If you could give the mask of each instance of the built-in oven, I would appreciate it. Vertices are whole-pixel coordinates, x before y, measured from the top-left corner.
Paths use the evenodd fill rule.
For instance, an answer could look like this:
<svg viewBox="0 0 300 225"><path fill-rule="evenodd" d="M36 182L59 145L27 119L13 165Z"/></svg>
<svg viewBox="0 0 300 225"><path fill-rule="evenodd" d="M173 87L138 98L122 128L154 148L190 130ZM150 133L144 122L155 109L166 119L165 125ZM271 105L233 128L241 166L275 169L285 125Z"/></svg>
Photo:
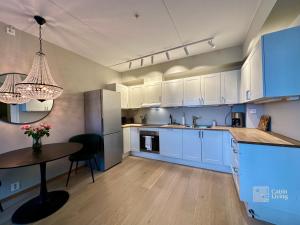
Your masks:
<svg viewBox="0 0 300 225"><path fill-rule="evenodd" d="M147 152L155 153L159 153L159 133L158 131L140 130L140 151Z"/></svg>

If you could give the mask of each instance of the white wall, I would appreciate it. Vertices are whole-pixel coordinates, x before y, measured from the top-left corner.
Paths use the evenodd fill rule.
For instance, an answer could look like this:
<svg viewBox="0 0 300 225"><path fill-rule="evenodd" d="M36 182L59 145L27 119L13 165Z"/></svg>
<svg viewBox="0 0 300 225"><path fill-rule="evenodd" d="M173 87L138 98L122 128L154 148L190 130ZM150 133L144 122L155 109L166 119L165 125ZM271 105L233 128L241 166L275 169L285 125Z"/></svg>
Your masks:
<svg viewBox="0 0 300 225"><path fill-rule="evenodd" d="M54 78L64 89L64 94L54 102L54 107L52 112L43 121L50 123L53 127L50 138L43 138L43 143L52 143L65 142L72 136L77 134L84 133L84 105L82 92L95 89L100 89L107 83L119 82L121 78L120 74L103 66L89 60L74 53L46 42L44 46L50 69ZM0 73L13 72L28 73L31 67L34 55L38 47L38 39L31 35L17 30L15 38L4 33L6 24L0 23L0 44L1 54ZM21 190L31 186L39 182L39 167L28 167L24 168L11 170L0 170L0 179L4 185L0 189L0 199L8 196L12 194L9 190L11 182L21 181ZM31 139L25 136L20 129L20 126L0 122L0 153L2 153L29 146L32 144ZM48 165L48 177L56 176L66 171L69 166L67 159L56 161Z"/></svg>

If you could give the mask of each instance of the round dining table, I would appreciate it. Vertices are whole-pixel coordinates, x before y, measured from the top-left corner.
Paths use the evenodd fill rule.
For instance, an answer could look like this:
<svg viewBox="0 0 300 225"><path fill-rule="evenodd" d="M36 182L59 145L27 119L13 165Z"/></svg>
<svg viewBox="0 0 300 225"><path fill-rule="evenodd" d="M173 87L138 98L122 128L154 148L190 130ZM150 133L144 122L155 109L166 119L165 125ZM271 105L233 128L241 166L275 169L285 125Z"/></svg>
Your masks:
<svg viewBox="0 0 300 225"><path fill-rule="evenodd" d="M43 145L41 152L33 152L33 149L30 147L16 150L1 154L0 155L0 169L8 169L24 167L36 165L40 165L40 194L36 197L30 200L24 204L16 210L12 217L12 222L18 224L23 224L32 223L44 218L52 214L62 207L69 199L69 195L67 191L61 190L47 192L46 171L46 163L66 157L81 150L83 146L78 143L57 143L55 144L51 144Z"/></svg>

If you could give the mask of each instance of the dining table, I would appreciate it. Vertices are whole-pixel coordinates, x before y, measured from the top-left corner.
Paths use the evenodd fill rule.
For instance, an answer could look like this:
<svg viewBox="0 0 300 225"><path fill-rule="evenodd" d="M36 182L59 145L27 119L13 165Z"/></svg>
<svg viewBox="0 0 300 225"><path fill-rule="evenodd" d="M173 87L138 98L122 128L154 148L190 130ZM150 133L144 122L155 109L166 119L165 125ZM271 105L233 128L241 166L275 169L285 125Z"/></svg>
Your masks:
<svg viewBox="0 0 300 225"><path fill-rule="evenodd" d="M68 201L69 197L69 193L64 190L57 190L48 192L47 188L46 171L46 163L63 158L75 153L82 149L82 145L78 143L56 143L54 144L49 144L43 145L41 150L38 152L33 151L32 147L25 148L7 152L0 155L0 169L11 169L30 166L39 165L40 169L40 191L39 195L28 201L21 206L16 210L12 216L12 222L18 224L23 224L32 223L47 217L49 216L58 210Z"/></svg>

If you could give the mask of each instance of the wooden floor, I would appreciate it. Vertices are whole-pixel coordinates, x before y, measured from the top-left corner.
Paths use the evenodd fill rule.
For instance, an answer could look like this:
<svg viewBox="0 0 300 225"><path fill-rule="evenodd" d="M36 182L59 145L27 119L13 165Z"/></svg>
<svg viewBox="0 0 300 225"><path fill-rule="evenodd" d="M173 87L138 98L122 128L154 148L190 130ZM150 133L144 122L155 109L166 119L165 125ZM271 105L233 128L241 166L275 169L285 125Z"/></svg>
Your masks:
<svg viewBox="0 0 300 225"><path fill-rule="evenodd" d="M122 163L104 173L98 172L94 185L91 181L89 170L85 168L80 169L77 175L72 175L69 187L70 199L64 207L49 217L36 223L40 225L122 225L202 225L226 225L265 224L247 217L243 205L239 202L231 175L151 160L133 157L127 157ZM10 217L18 206L38 192L38 189L23 195L15 204L6 209L4 213L0 214L0 224L11 224ZM64 189L66 178L65 176L48 183L48 189Z"/></svg>

